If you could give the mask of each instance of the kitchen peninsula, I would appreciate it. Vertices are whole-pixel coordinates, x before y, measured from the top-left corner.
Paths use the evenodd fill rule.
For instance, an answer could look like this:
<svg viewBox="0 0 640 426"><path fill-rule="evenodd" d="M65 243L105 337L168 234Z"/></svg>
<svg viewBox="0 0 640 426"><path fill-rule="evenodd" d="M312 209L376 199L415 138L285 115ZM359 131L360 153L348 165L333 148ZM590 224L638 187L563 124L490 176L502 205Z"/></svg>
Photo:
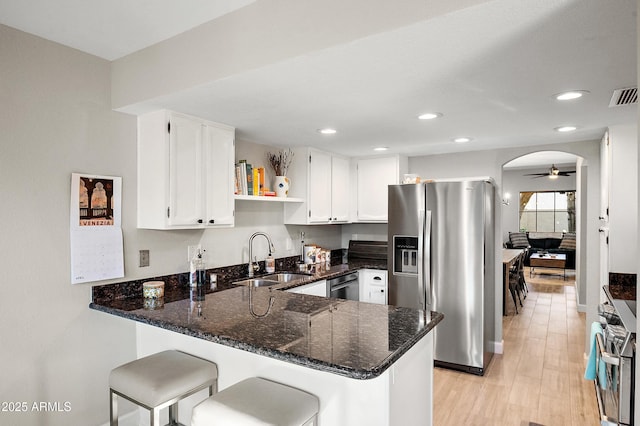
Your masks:
<svg viewBox="0 0 640 426"><path fill-rule="evenodd" d="M274 288L253 288L246 286L221 286L225 289L209 292L185 289L181 295L172 294L162 306L145 308L145 300L140 296L112 300L100 299L91 303L91 308L137 322L137 344L139 358L172 347L216 362L219 369L219 388L223 389L247 377L257 376L271 379L309 391L320 397L320 417L322 424L339 425L380 425L413 424L430 425L432 417L433 361L433 329L443 318L442 314L389 306L291 293ZM192 403L181 408L181 422L188 424ZM205 398L196 394L193 398Z"/></svg>

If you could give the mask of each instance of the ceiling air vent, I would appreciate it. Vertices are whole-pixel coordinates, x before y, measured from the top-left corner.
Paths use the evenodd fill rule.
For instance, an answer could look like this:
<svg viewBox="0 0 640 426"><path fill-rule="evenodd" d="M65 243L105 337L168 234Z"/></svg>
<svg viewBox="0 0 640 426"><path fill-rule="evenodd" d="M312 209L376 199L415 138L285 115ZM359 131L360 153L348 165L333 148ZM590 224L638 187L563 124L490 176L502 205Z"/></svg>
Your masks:
<svg viewBox="0 0 640 426"><path fill-rule="evenodd" d="M614 92L610 102L609 107L614 107L628 105L637 104L637 87L633 87L631 88L627 88L614 90Z"/></svg>

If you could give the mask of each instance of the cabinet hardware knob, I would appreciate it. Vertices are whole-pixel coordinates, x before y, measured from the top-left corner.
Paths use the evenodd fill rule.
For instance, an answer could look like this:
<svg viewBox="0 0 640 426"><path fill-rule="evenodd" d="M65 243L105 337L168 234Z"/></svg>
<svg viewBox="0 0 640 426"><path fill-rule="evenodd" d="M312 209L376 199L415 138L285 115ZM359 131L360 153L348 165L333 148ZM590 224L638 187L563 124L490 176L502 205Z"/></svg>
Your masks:
<svg viewBox="0 0 640 426"><path fill-rule="evenodd" d="M203 220L201 219L200 218L197 222L201 224L203 223Z"/></svg>
<svg viewBox="0 0 640 426"><path fill-rule="evenodd" d="M210 219L209 222L211 224L215 223L215 220L214 219Z"/></svg>

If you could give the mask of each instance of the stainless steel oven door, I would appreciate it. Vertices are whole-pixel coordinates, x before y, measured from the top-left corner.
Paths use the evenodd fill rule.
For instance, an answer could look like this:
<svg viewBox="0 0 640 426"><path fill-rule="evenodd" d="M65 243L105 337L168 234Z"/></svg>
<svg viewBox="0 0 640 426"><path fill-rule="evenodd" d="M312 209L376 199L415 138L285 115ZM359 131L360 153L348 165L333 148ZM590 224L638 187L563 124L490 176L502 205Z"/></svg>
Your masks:
<svg viewBox="0 0 640 426"><path fill-rule="evenodd" d="M327 281L328 293L330 298L335 298L359 301L359 289L358 272L352 273L331 279Z"/></svg>
<svg viewBox="0 0 640 426"><path fill-rule="evenodd" d="M619 375L620 357L617 355L615 346L612 339L604 338L599 334L596 335L597 348L596 373L595 385L601 416L601 426L618 426L619 401L618 382L620 377Z"/></svg>

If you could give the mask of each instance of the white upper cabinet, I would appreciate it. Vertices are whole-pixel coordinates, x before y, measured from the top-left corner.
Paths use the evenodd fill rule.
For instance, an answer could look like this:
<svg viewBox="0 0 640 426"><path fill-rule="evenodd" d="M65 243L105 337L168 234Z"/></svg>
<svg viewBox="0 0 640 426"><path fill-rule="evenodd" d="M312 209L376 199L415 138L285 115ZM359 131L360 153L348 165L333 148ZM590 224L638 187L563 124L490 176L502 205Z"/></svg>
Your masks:
<svg viewBox="0 0 640 426"><path fill-rule="evenodd" d="M315 150L310 150L308 167L309 185L307 201L308 201L309 212L308 217L310 223L328 223L332 218L332 205L331 207L332 182L331 178L332 174L332 159L331 154Z"/></svg>
<svg viewBox="0 0 640 426"><path fill-rule="evenodd" d="M401 174L406 173L407 167L407 161L406 157L394 156L389 157L383 157L363 158L357 160L356 178L357 182L357 207L356 218L358 222L387 222L388 218L388 185L397 184L401 183Z"/></svg>
<svg viewBox="0 0 640 426"><path fill-rule="evenodd" d="M304 199L303 203L285 205L285 224L312 224L345 223L349 221L349 159L311 148L299 148L294 150L295 156L287 174L291 181L290 195Z"/></svg>
<svg viewBox="0 0 640 426"><path fill-rule="evenodd" d="M349 217L350 186L349 183L350 179L349 174L350 160L347 158L336 156L332 156L332 165L331 169L332 173L331 192L331 203L332 209L331 214L333 222L349 222Z"/></svg>
<svg viewBox="0 0 640 426"><path fill-rule="evenodd" d="M234 203L233 194L234 128L194 117L162 110L138 116L138 227L150 229L194 229L221 226L234 226Z"/></svg>
<svg viewBox="0 0 640 426"><path fill-rule="evenodd" d="M234 218L235 201L233 196L234 190L234 177L235 169L234 165L235 151L235 145L234 141L235 135L233 128L216 124L206 124L204 131L204 152L206 177L205 182L206 218L208 226L234 226Z"/></svg>

